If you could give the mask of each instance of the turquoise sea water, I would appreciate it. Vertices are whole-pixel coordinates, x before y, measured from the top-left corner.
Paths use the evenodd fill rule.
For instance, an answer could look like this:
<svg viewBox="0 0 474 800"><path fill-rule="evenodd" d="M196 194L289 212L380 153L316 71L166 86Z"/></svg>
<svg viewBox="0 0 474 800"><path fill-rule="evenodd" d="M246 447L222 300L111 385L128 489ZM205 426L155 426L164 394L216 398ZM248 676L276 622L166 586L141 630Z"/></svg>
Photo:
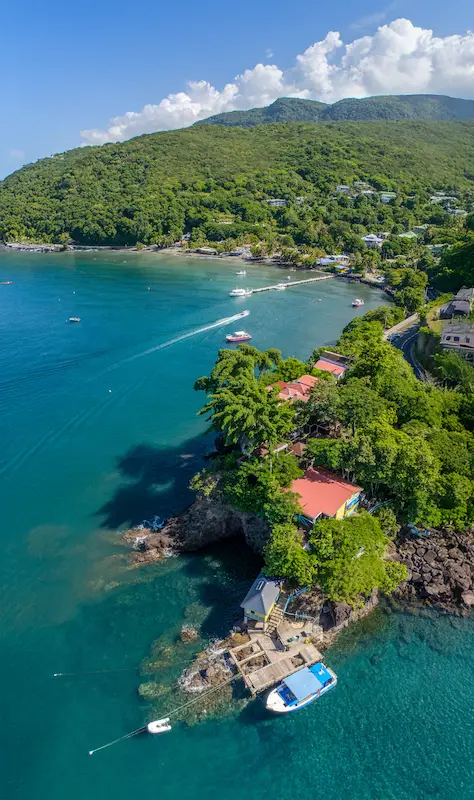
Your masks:
<svg viewBox="0 0 474 800"><path fill-rule="evenodd" d="M137 737L89 757L87 751L143 724L151 708L137 693L137 686L150 677L137 671L156 640L160 651L172 647L158 677L164 688L162 713L169 709L169 687L193 653L211 638L225 633L260 562L239 540L140 570L129 570L117 531L155 514L166 515L183 507L191 500L187 485L209 443L201 435L205 425L195 414L204 397L192 391L193 380L209 371L226 333L243 324L211 329L174 341L247 307L252 313L244 323L259 348L275 346L305 359L315 346L333 342L348 319L380 304L383 296L373 289L331 281L235 300L227 292L238 284L233 263L118 253L38 255L0 253L0 280L13 280L12 286L0 286L1 561L0 602L1 701L0 798L27 800L127 800L138 795L171 798L266 796L370 800L473 797L474 624L472 620L378 612L340 638L326 659L339 675L338 688L305 711L285 719L268 717L258 701L244 705L240 698L222 714L193 725L181 723L163 737ZM272 267L248 267L243 284L255 287L280 281L283 273ZM201 639L196 645L175 644L183 621L200 625ZM355 292L366 300L364 310L350 308ZM64 323L72 315L82 317L79 326ZM73 672L79 675L52 679L54 672ZM85 674L97 670L124 670L103 674Z"/></svg>

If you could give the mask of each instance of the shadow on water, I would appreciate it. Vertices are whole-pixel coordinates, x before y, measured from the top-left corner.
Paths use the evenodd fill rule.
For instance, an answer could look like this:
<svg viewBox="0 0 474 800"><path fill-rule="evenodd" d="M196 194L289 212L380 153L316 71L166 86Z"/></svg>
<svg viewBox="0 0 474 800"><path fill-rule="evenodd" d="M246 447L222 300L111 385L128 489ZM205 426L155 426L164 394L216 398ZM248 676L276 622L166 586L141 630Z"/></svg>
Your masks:
<svg viewBox="0 0 474 800"><path fill-rule="evenodd" d="M198 602L207 609L207 614L200 624L200 634L206 639L227 636L233 625L242 619L242 612L240 605L251 584L261 568L262 560L246 543L243 537L234 537L210 546L189 557L184 568L184 572L191 582L196 585Z"/></svg>
<svg viewBox="0 0 474 800"><path fill-rule="evenodd" d="M164 518L185 508L192 500L194 495L189 488L189 483L194 474L203 466L203 457L209 449L211 441L209 437L197 436L173 448L158 448L146 443L135 445L117 460L117 468L124 482L115 492L109 501L100 508L96 515L103 517L101 527L114 530L125 525L132 528L155 515Z"/></svg>

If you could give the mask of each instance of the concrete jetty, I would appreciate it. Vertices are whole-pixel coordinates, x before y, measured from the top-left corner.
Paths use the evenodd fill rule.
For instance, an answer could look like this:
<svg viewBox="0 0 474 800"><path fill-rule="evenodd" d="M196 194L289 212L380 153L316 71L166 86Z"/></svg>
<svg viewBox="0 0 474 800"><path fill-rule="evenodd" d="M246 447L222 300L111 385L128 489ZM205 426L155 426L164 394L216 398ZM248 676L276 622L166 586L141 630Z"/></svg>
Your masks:
<svg viewBox="0 0 474 800"><path fill-rule="evenodd" d="M316 277L301 280L293 281L283 281L278 284L252 289L251 292L252 294L266 291L275 290L280 290L282 286L286 287L298 286L298 285L322 281L336 277L332 274L324 274Z"/></svg>

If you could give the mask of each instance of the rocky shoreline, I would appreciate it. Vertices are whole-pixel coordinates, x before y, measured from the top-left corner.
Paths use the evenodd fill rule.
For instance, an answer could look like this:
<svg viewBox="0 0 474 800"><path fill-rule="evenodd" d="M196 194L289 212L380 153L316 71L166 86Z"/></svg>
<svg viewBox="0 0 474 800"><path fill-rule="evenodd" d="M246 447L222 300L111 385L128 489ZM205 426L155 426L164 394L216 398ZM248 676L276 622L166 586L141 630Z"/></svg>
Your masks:
<svg viewBox="0 0 474 800"><path fill-rule="evenodd" d="M470 533L460 533L445 531L433 531L429 537L423 539L403 538L397 544L397 559L408 568L408 579L398 588L398 595L408 601L420 601L443 607L449 610L460 607L468 608L474 606L474 536Z"/></svg>
<svg viewBox="0 0 474 800"><path fill-rule="evenodd" d="M389 556L403 563L408 568L408 578L400 586L396 593L398 597L408 602L416 601L451 608L474 606L474 536L472 532L433 531L429 537L421 539L411 535L404 529L399 537L389 548ZM122 535L124 540L135 549L129 557L133 566L138 566L165 558L171 554L194 551L228 538L242 535L247 543L256 553L261 553L269 538L270 528L261 516L235 509L215 496L211 499L199 496L182 514L171 518L157 530L145 526L127 531ZM307 614L309 598L313 600L312 616L316 614L315 595L303 595L302 603L307 607L299 609Z"/></svg>

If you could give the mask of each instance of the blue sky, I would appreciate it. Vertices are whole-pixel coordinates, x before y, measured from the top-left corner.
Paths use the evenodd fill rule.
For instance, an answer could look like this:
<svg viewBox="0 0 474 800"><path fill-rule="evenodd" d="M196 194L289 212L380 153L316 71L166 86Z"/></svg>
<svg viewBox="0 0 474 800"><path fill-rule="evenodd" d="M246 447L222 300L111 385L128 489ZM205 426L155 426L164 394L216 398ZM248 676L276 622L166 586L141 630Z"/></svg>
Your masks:
<svg viewBox="0 0 474 800"><path fill-rule="evenodd" d="M230 4L209 0L204 5L189 1L167 4L102 0L71 4L50 0L47 4L20 0L3 9L0 58L2 85L0 140L0 178L29 161L81 144L123 139L147 131L181 126L218 111L264 104L284 93L332 101L348 94L352 95L429 91L474 98L474 37L466 33L473 21L467 0L451 4L400 0L384 4L370 0L362 2L317 3L305 0L280 6L268 0L244 0ZM377 35L377 28L405 19L404 24ZM369 37L353 51L346 46L363 37ZM159 105L170 93L184 93L178 97ZM339 38L326 39L329 31L339 32ZM123 119L125 112L135 112L135 116ZM204 82L190 88L188 81Z"/></svg>

